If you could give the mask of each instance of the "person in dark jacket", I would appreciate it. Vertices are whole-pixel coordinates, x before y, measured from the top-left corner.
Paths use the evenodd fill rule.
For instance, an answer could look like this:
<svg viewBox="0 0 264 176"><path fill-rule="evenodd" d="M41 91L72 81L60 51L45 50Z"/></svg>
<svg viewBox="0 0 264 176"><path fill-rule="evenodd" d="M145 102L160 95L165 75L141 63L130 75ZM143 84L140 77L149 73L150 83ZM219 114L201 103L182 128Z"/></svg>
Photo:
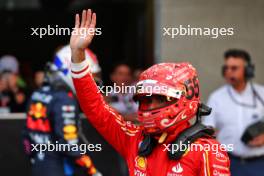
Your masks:
<svg viewBox="0 0 264 176"><path fill-rule="evenodd" d="M80 121L79 114L79 107L74 94L74 90L69 82L72 80L67 80L68 76L66 60L59 52L56 56L53 64L48 64L44 84L33 93L29 101L27 112L26 129L25 127L23 141L26 154L29 156L32 166L32 176L69 176L74 174L75 169L81 168L87 175L100 176L102 175L95 167L91 159L80 147L79 126Z"/></svg>

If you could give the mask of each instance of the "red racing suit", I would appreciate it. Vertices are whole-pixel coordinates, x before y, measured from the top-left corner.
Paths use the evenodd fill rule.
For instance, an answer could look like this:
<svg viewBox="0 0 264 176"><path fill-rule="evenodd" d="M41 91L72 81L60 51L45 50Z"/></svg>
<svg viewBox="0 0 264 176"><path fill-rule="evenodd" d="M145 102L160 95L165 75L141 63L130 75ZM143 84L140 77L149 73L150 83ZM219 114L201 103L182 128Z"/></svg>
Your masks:
<svg viewBox="0 0 264 176"><path fill-rule="evenodd" d="M106 104L92 77L91 73L89 71L88 62L84 61L82 63L76 64L72 63L72 71L71 69L74 84L81 107L89 121L97 130L123 157L126 161L129 169L129 175L132 176L229 176L230 174L229 168L230 164L227 153L222 150L218 151L206 150L198 151L190 150L184 154L182 158L178 160L169 160L165 144L158 144L149 156L145 157L138 156L138 152L139 146L143 139L143 134L139 127L135 126L130 122L125 122L122 117ZM195 142L207 147L219 146L220 144L216 140L209 138L200 138Z"/></svg>

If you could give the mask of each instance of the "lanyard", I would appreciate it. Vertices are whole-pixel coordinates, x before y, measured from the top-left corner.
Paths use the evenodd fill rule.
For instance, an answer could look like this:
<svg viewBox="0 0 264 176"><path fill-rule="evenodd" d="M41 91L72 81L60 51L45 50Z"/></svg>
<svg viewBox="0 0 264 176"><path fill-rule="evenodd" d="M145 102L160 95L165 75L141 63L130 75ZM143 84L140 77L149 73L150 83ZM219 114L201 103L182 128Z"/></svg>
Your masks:
<svg viewBox="0 0 264 176"><path fill-rule="evenodd" d="M257 92L254 87L251 81L250 84L253 96L253 104L249 104L241 102L238 101L234 96L231 91L230 87L227 88L228 92L229 95L232 101L236 104L244 107L251 108L256 108L257 106L257 98L260 101L263 106L264 106L264 102L263 100Z"/></svg>

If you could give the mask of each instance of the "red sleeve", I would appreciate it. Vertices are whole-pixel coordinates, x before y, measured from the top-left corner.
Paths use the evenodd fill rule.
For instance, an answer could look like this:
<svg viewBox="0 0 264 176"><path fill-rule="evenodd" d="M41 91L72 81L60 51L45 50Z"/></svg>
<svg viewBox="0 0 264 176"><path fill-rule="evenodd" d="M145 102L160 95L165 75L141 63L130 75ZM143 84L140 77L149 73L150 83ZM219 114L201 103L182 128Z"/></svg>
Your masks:
<svg viewBox="0 0 264 176"><path fill-rule="evenodd" d="M88 119L97 130L123 157L126 157L126 154L129 149L128 145L135 137L139 132L139 128L132 124L124 121L122 117L106 104L102 96L95 83L89 70L88 62L85 61L79 64L72 64L72 73L73 81L77 96L82 109Z"/></svg>

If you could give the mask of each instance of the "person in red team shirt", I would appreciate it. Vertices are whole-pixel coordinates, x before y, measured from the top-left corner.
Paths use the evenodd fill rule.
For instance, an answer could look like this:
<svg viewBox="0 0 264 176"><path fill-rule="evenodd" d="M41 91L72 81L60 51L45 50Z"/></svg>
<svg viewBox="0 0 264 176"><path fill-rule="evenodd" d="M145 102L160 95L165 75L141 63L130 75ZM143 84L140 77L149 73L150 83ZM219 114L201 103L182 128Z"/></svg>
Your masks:
<svg viewBox="0 0 264 176"><path fill-rule="evenodd" d="M140 76L140 80L137 84L134 99L139 103L138 118L141 125L137 126L128 121L124 121L122 117L106 104L93 79L92 75L89 71L89 64L84 59L84 49L91 43L94 33L89 33L85 36L79 34L83 29L91 31L95 30L96 18L96 14L89 9L82 12L81 23L78 13L75 18L75 29L71 36L70 43L72 54L72 59L71 70L74 84L81 107L88 119L104 138L123 156L127 163L130 176L217 176L230 176L228 153L221 149L220 144L212 138L213 131L211 128L201 125L199 117L210 111L200 103L199 84L197 73L194 67L188 63L165 63L157 64L144 71ZM184 144L188 144L189 148L181 150L177 149ZM195 144L201 147L196 150L191 150Z"/></svg>

